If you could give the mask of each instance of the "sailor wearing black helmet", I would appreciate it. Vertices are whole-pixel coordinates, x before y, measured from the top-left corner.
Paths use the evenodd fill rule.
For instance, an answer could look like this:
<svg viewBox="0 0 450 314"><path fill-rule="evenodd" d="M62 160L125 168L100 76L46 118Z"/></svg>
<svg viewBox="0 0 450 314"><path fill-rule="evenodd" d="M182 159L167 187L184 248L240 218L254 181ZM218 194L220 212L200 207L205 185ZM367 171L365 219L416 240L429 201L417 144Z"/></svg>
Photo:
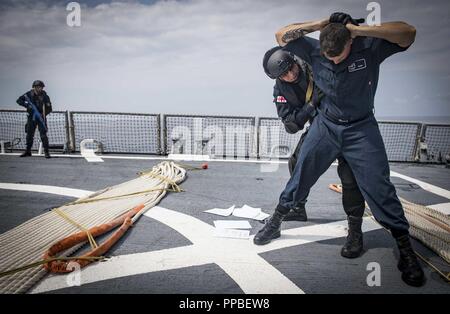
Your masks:
<svg viewBox="0 0 450 314"><path fill-rule="evenodd" d="M302 130L308 122L312 122L316 113L316 108L319 104L322 96L321 91L314 84L311 68L302 60L293 54L278 47L274 47L266 52L263 59L263 67L266 75L275 80L273 95L278 115L282 121L288 133L293 134ZM345 244L341 251L342 257L353 258L361 255L363 248L361 225L365 207L365 202L350 168L344 158L338 157L338 174L342 182L343 192L342 198L344 209L348 217L349 227L349 233ZM307 221L307 217L305 207L306 197L290 208L292 209L283 220ZM289 160L289 172L293 173L301 146L308 132L307 127L300 139L294 152ZM265 237L266 233L261 232L253 238L256 244L264 244L272 239Z"/></svg>
<svg viewBox="0 0 450 314"><path fill-rule="evenodd" d="M44 148L45 158L50 158L49 147L49 143L47 135L47 127L46 116L52 111L52 107L50 99L46 92L42 89L46 86L41 80L35 80L32 85L32 89L18 98L16 102L21 106L26 108L28 113L26 127L25 125L26 139L26 151L19 157L26 157L31 156L31 149L33 142L36 126L39 130L41 140Z"/></svg>

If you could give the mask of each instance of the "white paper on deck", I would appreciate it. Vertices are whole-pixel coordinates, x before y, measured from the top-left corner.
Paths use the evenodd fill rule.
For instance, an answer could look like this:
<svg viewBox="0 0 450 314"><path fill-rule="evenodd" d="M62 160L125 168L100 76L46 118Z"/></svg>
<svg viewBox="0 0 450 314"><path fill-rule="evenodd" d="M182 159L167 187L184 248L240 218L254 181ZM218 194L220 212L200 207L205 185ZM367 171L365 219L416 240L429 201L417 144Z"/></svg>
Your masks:
<svg viewBox="0 0 450 314"><path fill-rule="evenodd" d="M252 219L256 220L261 221L269 217L270 217L270 215L266 213L262 212L260 212L260 214Z"/></svg>
<svg viewBox="0 0 450 314"><path fill-rule="evenodd" d="M214 223L215 227L219 229L250 229L252 228L248 221L244 220L215 220Z"/></svg>
<svg viewBox="0 0 450 314"><path fill-rule="evenodd" d="M235 208L235 205L234 205L227 209L215 208L209 210L205 210L204 212L218 215L223 216L230 216L233 212Z"/></svg>
<svg viewBox="0 0 450 314"><path fill-rule="evenodd" d="M244 207L239 208L235 208L233 212L233 216L244 218L249 218L253 219L253 218L258 216L261 212L261 209L259 208L253 208L247 205L242 206Z"/></svg>
<svg viewBox="0 0 450 314"><path fill-rule="evenodd" d="M244 239L249 239L250 232L249 230L245 230L229 229L215 228L214 232L214 236L217 237L231 238Z"/></svg>

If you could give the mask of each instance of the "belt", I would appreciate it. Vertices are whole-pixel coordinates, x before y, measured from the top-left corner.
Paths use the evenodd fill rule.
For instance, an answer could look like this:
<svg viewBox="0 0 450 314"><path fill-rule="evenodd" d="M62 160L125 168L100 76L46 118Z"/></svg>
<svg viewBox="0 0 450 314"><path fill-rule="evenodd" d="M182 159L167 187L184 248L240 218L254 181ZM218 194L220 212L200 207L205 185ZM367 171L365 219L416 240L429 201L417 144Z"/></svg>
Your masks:
<svg viewBox="0 0 450 314"><path fill-rule="evenodd" d="M354 119L343 119L336 116L332 114L327 110L325 112L321 111L320 111L325 118L334 123L340 125L347 125L362 121L366 119L372 115L372 113L368 113L368 114L360 118Z"/></svg>

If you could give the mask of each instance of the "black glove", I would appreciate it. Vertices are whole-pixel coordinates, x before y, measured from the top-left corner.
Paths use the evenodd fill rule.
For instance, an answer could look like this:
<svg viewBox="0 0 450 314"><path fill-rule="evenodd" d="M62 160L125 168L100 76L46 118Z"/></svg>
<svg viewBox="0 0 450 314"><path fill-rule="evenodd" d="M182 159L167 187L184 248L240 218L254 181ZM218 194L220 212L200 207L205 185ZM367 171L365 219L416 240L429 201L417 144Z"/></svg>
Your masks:
<svg viewBox="0 0 450 314"><path fill-rule="evenodd" d="M332 23L340 23L345 25L348 23L350 23L358 26L360 22L361 23L364 23L365 20L363 18L361 19L353 19L349 14L341 12L336 12L330 15L329 22Z"/></svg>
<svg viewBox="0 0 450 314"><path fill-rule="evenodd" d="M295 118L296 118L295 114L287 116L283 121L282 121L284 125L286 132L290 134L294 134L296 133L303 128L303 125L299 126L297 123Z"/></svg>

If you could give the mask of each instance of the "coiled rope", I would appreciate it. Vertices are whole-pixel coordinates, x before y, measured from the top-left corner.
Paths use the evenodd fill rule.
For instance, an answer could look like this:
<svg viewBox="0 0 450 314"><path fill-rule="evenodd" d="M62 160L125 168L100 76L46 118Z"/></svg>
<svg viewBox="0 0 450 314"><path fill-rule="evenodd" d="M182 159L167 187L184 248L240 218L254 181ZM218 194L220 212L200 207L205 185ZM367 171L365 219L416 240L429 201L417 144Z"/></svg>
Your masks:
<svg viewBox="0 0 450 314"><path fill-rule="evenodd" d="M48 273L46 269L36 266L54 262L58 263L65 262L75 259L90 262L104 258L100 256L67 257L83 246L88 241L94 250L102 246L96 244L90 231L95 227L112 221L128 213L133 212L126 224L132 224L149 209L155 206L165 196L168 191L182 192L178 185L186 178L186 170L173 162L165 161L155 166L149 171L144 172L137 178L97 192L89 196L67 204L51 211L33 218L18 226L0 235L0 271L2 275L0 279L0 293L24 293ZM63 251L58 257L52 257L50 253L47 259L43 259L44 253L60 240L77 233L80 237L84 237L83 242ZM136 213L132 211L140 208Z"/></svg>

